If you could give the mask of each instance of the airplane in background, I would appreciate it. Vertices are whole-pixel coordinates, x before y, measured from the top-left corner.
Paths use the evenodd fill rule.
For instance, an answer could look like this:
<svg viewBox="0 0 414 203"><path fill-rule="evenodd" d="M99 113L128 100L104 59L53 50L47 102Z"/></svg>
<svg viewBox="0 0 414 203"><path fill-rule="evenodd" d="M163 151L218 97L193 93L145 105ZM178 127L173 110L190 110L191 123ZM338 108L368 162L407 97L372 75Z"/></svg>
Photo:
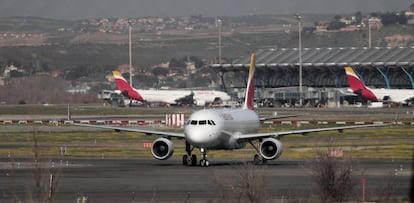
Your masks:
<svg viewBox="0 0 414 203"><path fill-rule="evenodd" d="M138 101L144 102L161 102L169 104L177 104L181 101L189 101L193 102L196 106L203 106L216 102L220 102L230 100L231 97L226 93L221 91L207 90L139 90L132 87L130 85L122 75L119 71L112 71L117 87L121 94L129 98L134 99Z"/></svg>
<svg viewBox="0 0 414 203"><path fill-rule="evenodd" d="M153 156L159 160L164 160L170 158L173 154L174 150L174 146L171 138L185 139L186 154L182 156L182 165L198 165L197 156L191 152L196 148L201 149L202 157L198 163L202 166L209 166L209 162L207 159L207 152L210 150L231 150L244 148L247 144L251 144L257 152L253 159L255 164L263 164L270 160L276 159L283 153L283 146L280 140L283 136L294 134L306 134L314 132L327 131L332 131L336 130L340 132L347 129L384 126L386 124L374 124L333 127L295 130L276 132L258 133L260 126L260 122L264 120L275 119L275 117L269 118L259 118L258 114L253 110L255 59L255 55L252 53L248 77L248 80L244 104L241 108L226 109L228 108L197 110L189 117L184 127L184 132L171 132L148 129L113 126L104 126L73 123L80 126L99 128L142 133L149 135L156 135L161 136L152 143L151 151ZM256 146L258 141L258 147Z"/></svg>
<svg viewBox="0 0 414 203"><path fill-rule="evenodd" d="M352 67L345 67L346 76L350 87L354 93L363 97L371 101L376 102L386 101L396 103L408 103L406 102L414 97L414 90L406 89L394 89L374 88L370 88L366 86L360 79L355 72Z"/></svg>

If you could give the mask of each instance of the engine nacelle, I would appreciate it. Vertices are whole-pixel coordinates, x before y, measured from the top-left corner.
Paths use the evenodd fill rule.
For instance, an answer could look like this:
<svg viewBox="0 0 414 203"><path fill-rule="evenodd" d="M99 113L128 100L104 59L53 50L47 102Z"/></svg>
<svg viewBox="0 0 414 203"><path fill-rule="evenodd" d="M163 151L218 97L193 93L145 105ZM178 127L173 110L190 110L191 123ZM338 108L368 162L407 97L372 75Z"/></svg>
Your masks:
<svg viewBox="0 0 414 203"><path fill-rule="evenodd" d="M173 155L174 149L173 143L168 139L164 138L159 138L155 140L152 145L151 151L154 157L159 160L164 160L169 158Z"/></svg>
<svg viewBox="0 0 414 203"><path fill-rule="evenodd" d="M261 142L259 147L260 153L263 158L267 160L271 160L276 159L281 155L283 151L283 147L281 142L279 140L272 138L266 138Z"/></svg>
<svg viewBox="0 0 414 203"><path fill-rule="evenodd" d="M195 100L194 102L196 106L205 106L206 105L206 101L204 100Z"/></svg>

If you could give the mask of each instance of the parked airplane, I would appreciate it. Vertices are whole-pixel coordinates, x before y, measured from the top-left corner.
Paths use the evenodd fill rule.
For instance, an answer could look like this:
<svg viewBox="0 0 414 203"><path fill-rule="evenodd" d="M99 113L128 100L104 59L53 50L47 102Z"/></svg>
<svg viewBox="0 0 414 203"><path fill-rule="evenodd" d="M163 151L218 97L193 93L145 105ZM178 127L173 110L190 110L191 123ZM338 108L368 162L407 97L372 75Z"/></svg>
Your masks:
<svg viewBox="0 0 414 203"><path fill-rule="evenodd" d="M266 118L260 119L253 109L255 60L255 55L252 53L247 86L244 104L241 108L231 109L205 109L196 111L190 116L185 125L183 133L161 131L113 126L102 126L83 124L75 124L82 126L117 130L118 131L126 131L144 133L152 136L152 134L162 136L153 142L151 150L152 154L156 159L163 160L170 158L173 154L174 150L174 146L170 139L173 138L185 139L185 147L186 153L182 158L183 165L197 165L197 156L191 153L195 147L201 150L202 157L199 163L202 166L209 166L209 162L207 159L207 152L210 150L231 150L244 148L249 142L258 153L253 157L256 164L264 163L268 160L272 160L276 159L282 154L283 148L280 138L286 135L297 134L305 134L313 132L328 131L338 130L340 132L346 129L383 126L383 124L358 125L335 127L295 130L280 132L258 133L261 120L266 120ZM258 148L252 141L259 141ZM275 119L273 117L268 119Z"/></svg>
<svg viewBox="0 0 414 203"><path fill-rule="evenodd" d="M124 96L140 101L153 102L161 102L169 104L177 104L182 102L180 101L189 101L193 102L196 106L204 106L209 103L220 101L225 101L230 100L230 96L226 93L221 91L205 90L139 90L132 87L129 84L119 71L113 71L113 75L117 85L118 91L119 89Z"/></svg>
<svg viewBox="0 0 414 203"><path fill-rule="evenodd" d="M380 101L385 101L397 103L406 103L408 99L414 98L414 90L406 89L392 89L376 88L372 88L366 87L364 83L360 79L355 72L352 67L345 67L345 70L349 84L349 85L354 93L363 97L371 101L377 102Z"/></svg>

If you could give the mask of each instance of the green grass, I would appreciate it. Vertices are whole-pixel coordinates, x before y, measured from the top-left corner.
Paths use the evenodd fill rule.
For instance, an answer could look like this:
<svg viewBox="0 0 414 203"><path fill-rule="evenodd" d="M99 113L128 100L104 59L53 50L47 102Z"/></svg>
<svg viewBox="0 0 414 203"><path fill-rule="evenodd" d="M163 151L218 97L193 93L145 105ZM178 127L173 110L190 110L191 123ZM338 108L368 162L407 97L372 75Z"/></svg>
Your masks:
<svg viewBox="0 0 414 203"><path fill-rule="evenodd" d="M94 105L89 106L87 105L77 105L70 107L71 115L75 117L77 116L92 115L156 115L163 115L167 113L178 113L187 112L188 110L181 108L164 108L133 108L111 107L105 107ZM64 117L67 116L68 109L67 105L51 105L47 106L41 105L0 105L0 115L60 115Z"/></svg>
<svg viewBox="0 0 414 203"><path fill-rule="evenodd" d="M82 157L127 157L151 157L150 149L144 147L144 142L152 142L158 137L154 136L148 136L138 133L133 133L106 131L64 132L34 132L9 132L0 134L0 155L3 156L10 154L14 156L32 156L33 152L33 136L37 138L40 154L44 156L61 156L60 151L60 146L67 146L68 153L67 156ZM374 129L364 129L348 130L341 134L336 132L330 132L314 133L307 136L298 135L286 136L281 139L284 146L284 152L280 159L304 159L312 157L318 149L329 147L336 148L344 147L344 155L356 158L381 159L411 159L414 148L414 129L409 127L399 126L398 127ZM225 150L209 151L209 158L215 158L219 157L228 158L252 158L256 151L247 143L246 149L230 151ZM175 146L175 150L174 157L179 158L185 153L184 146L184 141L173 139ZM297 151L301 148L307 148L303 151ZM200 154L196 149L195 154Z"/></svg>

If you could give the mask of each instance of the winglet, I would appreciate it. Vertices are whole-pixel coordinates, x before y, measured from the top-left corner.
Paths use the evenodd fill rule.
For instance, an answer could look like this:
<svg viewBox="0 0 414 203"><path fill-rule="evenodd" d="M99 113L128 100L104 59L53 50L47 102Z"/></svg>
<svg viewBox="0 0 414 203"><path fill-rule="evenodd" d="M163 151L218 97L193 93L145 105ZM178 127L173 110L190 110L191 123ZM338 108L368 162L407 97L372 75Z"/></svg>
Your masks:
<svg viewBox="0 0 414 203"><path fill-rule="evenodd" d="M118 90L120 90L123 95L129 98L134 99L140 101L144 101L143 97L139 94L139 92L129 85L127 81L122 75L120 72L115 70L116 71L112 71Z"/></svg>
<svg viewBox="0 0 414 203"><path fill-rule="evenodd" d="M255 64L255 54L252 54L251 57L250 66L249 70L247 86L246 91L245 100L244 104L243 109L253 109L254 91L254 82Z"/></svg>

